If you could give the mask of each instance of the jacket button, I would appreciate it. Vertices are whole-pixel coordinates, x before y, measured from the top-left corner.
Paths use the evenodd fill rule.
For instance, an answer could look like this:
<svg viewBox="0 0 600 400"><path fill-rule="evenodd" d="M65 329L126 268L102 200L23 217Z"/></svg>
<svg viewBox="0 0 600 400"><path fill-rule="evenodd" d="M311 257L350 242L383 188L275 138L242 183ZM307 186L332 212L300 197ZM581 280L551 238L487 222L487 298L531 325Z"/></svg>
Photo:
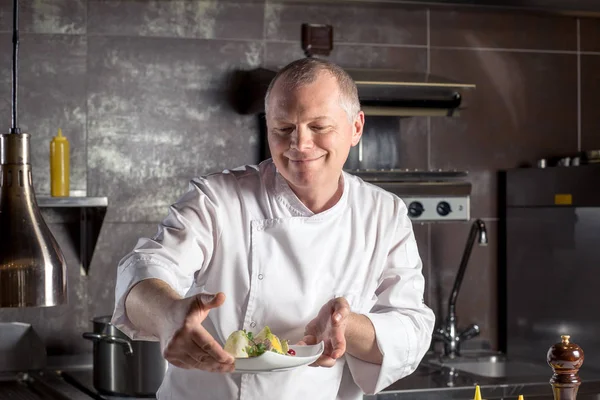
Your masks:
<svg viewBox="0 0 600 400"><path fill-rule="evenodd" d="M259 274L258 277L259 280L262 280L264 278L263 274Z"/></svg>
<svg viewBox="0 0 600 400"><path fill-rule="evenodd" d="M256 328L256 322L252 321L250 324L250 327L254 328L255 326Z"/></svg>

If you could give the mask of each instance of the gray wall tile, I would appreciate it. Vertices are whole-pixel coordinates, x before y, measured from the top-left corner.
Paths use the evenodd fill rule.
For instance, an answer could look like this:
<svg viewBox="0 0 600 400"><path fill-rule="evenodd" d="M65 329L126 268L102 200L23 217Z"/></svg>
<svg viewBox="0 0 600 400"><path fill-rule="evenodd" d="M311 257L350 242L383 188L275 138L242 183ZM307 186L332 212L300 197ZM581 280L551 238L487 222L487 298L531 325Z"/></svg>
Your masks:
<svg viewBox="0 0 600 400"><path fill-rule="evenodd" d="M575 17L552 16L530 12L517 13L512 11L470 8L464 8L451 11L439 9L431 10L431 46L452 46L481 48L488 47L496 48L527 49L567 50L577 51L577 26Z"/></svg>
<svg viewBox="0 0 600 400"><path fill-rule="evenodd" d="M130 36L145 36L218 39L262 39L263 32L264 0L243 0L239 1L223 0L155 1L141 1L129 0L103 1L89 0L89 32L109 35Z"/></svg>
<svg viewBox="0 0 600 400"><path fill-rule="evenodd" d="M70 165L71 170L70 181L71 190L86 190L86 63L87 41L85 36L73 35L51 35L23 34L21 40L18 70L18 124L22 131L31 134L31 153L34 187L38 194L49 193L49 156L50 142L60 126L70 143L71 150ZM5 122L3 132L9 132L11 117L11 62L12 58L10 34L0 34L0 61L8 68L3 68L0 72L0 120Z"/></svg>
<svg viewBox="0 0 600 400"><path fill-rule="evenodd" d="M84 277L87 287L87 306L91 317L95 317L112 314L115 302L114 294L118 262L133 249L140 237L151 237L157 232L157 224L151 223L105 223L102 228L93 261L88 276ZM165 207L164 214L168 211Z"/></svg>
<svg viewBox="0 0 600 400"><path fill-rule="evenodd" d="M539 157L576 150L577 104L576 78L577 61L575 55L527 53L456 51L450 50L434 50L431 55L432 71L441 74L445 73L456 79L467 80L477 85L477 89L473 91L469 108L456 119L434 118L432 130L432 159L438 168L508 168L527 162L534 163Z"/></svg>
<svg viewBox="0 0 600 400"><path fill-rule="evenodd" d="M187 187L188 180L193 176L255 161L258 156L256 121L255 117L237 115L229 105L222 89L228 84L227 75L234 67L245 68L256 67L260 63L262 50L260 43L142 38L116 38L90 37L90 43L88 116L89 120L88 163L90 182L90 193L109 196L112 204L107 216L108 221L156 221L161 219L165 206L176 199Z"/></svg>
<svg viewBox="0 0 600 400"><path fill-rule="evenodd" d="M271 40L282 40L295 41L300 48L301 42L301 23L326 24L333 26L334 44L346 42L406 45L426 45L426 12L424 8L411 7L406 5L382 4L313 4L273 3L267 2L266 15L266 39Z"/></svg>
<svg viewBox="0 0 600 400"><path fill-rule="evenodd" d="M386 68L410 71L425 71L427 67L427 49L404 47L399 47L359 45L346 45L340 44L334 48L330 56L326 58L346 68ZM266 47L265 66L268 68L279 68L296 59L304 57L301 47L287 43L281 43L267 42Z"/></svg>
<svg viewBox="0 0 600 400"><path fill-rule="evenodd" d="M584 51L600 52L600 20L596 18L581 18L580 21L580 40L581 50Z"/></svg>
<svg viewBox="0 0 600 400"><path fill-rule="evenodd" d="M19 1L19 30L22 32L28 32L50 34L84 34L86 31L87 0L44 0L42 1ZM12 32L13 26L13 2L9 0L5 0L0 3L0 32Z"/></svg>
<svg viewBox="0 0 600 400"><path fill-rule="evenodd" d="M586 83L581 87L582 104L581 115L582 130L581 135L581 148L583 151L600 149L600 116L598 112L600 105L600 76L598 72L600 69L600 55L583 55L581 58L581 80Z"/></svg>

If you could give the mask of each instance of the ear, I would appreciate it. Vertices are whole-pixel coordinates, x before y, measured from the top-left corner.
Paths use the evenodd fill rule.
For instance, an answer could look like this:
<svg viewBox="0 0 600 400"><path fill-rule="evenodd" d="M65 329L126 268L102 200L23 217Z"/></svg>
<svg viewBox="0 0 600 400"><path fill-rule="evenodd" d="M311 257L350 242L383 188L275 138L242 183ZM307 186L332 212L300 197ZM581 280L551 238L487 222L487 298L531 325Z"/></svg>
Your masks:
<svg viewBox="0 0 600 400"><path fill-rule="evenodd" d="M359 142L362 136L365 120L364 112L363 111L359 111L359 112L355 118L353 123L353 127L352 138L351 143L352 147L356 146Z"/></svg>

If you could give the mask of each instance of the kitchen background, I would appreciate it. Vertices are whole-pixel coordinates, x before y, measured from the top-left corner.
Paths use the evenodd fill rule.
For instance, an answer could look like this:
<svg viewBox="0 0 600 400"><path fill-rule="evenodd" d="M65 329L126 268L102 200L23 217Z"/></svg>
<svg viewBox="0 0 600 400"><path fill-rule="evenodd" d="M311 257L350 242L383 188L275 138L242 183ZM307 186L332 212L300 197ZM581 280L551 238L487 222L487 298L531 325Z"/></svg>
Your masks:
<svg viewBox="0 0 600 400"><path fill-rule="evenodd" d="M47 344L49 354L72 354L91 351L92 344L81 338L82 331L91 330L91 317L112 313L116 265L142 235L152 235L168 208L186 189L190 177L258 161L260 143L256 116L236 114L226 98L230 72L235 68L278 67L304 55L300 46L300 25L305 22L334 25L334 49L330 58L345 67L395 68L410 71L428 71L478 86L466 99L468 109L458 118L367 119L367 129L397 133L401 147L396 166L403 168L468 170L473 187L471 216L486 221L491 245L474 249L457 304L460 326L477 322L482 330L480 337L497 346L497 170L531 164L542 157L600 148L600 97L600 21L495 8L443 7L372 3L318 4L250 0L230 1L150 1L39 0L21 3L19 86L20 128L32 135L34 185L39 196L49 192L49 142L60 126L71 143L71 189L75 195L107 196L110 203L88 274L82 274L68 221L56 210L43 211L68 260L70 304L54 308L0 309L0 321L30 322ZM469 230L470 223L415 224L427 285L426 300L440 318L445 316L446 304ZM10 79L12 4L8 0L0 3L0 120L10 128Z"/></svg>

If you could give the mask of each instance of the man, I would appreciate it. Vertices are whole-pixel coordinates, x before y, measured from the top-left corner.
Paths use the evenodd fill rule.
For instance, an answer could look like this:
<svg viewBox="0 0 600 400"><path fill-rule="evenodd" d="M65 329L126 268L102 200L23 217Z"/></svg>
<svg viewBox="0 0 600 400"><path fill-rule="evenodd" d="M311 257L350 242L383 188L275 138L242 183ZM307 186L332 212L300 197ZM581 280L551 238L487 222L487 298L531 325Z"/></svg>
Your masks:
<svg viewBox="0 0 600 400"><path fill-rule="evenodd" d="M269 146L273 158L255 166L247 166L192 180L189 191L175 203L153 239L140 239L133 252L120 261L113 324L134 339L159 340L170 366L158 394L159 399L361 399L363 392L374 393L413 372L429 347L434 323L434 313L423 303L424 281L417 247L405 204L396 196L341 171L351 148L359 142L365 124L354 82L340 67L325 61L309 58L296 61L281 70L270 85L265 101ZM325 343L325 353L310 367L263 374L234 373L234 360L222 347L229 334L242 328L255 333L267 324L275 334L292 342Z"/></svg>

